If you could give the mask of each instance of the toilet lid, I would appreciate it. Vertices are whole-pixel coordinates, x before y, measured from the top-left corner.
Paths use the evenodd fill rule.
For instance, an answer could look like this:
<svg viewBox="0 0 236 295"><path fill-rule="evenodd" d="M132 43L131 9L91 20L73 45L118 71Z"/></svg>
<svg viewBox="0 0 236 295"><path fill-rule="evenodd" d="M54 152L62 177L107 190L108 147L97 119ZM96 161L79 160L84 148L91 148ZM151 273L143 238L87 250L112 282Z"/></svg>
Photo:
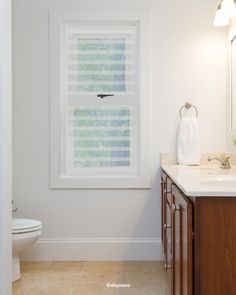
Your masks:
<svg viewBox="0 0 236 295"><path fill-rule="evenodd" d="M12 221L12 233L19 233L35 231L41 229L42 225L40 221L36 220L28 219L17 218L13 218Z"/></svg>

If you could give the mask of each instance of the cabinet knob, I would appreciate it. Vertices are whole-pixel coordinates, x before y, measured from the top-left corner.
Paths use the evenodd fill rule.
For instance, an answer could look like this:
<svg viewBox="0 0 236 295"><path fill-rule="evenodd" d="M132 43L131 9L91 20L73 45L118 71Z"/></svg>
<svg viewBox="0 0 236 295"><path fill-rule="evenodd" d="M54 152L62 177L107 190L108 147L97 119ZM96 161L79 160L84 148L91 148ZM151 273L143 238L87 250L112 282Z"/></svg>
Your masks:
<svg viewBox="0 0 236 295"><path fill-rule="evenodd" d="M165 263L164 267L166 268L164 269L168 269L171 268L171 264Z"/></svg>
<svg viewBox="0 0 236 295"><path fill-rule="evenodd" d="M175 211L179 211L180 210L180 206L178 205L172 204L172 210Z"/></svg>
<svg viewBox="0 0 236 295"><path fill-rule="evenodd" d="M165 230L166 229L171 228L171 225L165 224L164 225Z"/></svg>

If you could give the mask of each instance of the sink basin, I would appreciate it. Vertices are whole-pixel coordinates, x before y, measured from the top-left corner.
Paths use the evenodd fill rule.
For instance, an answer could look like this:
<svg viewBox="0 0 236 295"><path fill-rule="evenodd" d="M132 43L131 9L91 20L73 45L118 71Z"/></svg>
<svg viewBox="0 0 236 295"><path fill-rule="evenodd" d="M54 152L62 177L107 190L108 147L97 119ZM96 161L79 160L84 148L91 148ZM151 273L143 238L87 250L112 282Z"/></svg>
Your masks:
<svg viewBox="0 0 236 295"><path fill-rule="evenodd" d="M204 185L217 186L232 187L236 187L236 175L220 175L222 176L216 175L218 176L214 176L207 178L200 183Z"/></svg>

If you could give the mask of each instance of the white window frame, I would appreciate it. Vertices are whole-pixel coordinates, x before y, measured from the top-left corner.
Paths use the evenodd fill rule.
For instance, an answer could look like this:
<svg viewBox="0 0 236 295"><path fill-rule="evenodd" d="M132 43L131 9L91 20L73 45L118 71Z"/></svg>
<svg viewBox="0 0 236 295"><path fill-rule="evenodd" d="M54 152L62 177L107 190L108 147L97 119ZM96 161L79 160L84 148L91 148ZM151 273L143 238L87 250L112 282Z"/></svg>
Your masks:
<svg viewBox="0 0 236 295"><path fill-rule="evenodd" d="M51 11L50 14L50 167L50 185L52 189L62 189L69 188L73 189L80 188L118 188L122 189L129 188L151 188L151 174L150 159L151 155L150 136L150 53L150 16L148 11L133 11L121 10L117 11L103 10L84 10L82 11ZM139 24L140 43L139 52L140 59L139 64L140 97L140 101L139 144L139 170L137 174L133 175L117 175L109 177L101 175L96 177L87 176L66 176L62 174L61 159L63 143L63 138L62 122L64 114L62 111L64 106L64 95L63 82L63 66L63 52L64 52L62 40L63 28L64 23L85 21L90 22L101 22L104 21L110 21L135 22Z"/></svg>

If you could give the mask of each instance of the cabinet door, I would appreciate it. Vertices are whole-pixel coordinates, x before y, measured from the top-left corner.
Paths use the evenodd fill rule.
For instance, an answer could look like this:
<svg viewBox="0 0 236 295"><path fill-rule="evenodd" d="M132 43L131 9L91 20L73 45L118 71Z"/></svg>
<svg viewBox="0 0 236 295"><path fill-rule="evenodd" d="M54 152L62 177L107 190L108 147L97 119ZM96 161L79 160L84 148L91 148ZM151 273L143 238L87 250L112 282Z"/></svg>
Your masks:
<svg viewBox="0 0 236 295"><path fill-rule="evenodd" d="M172 251L173 253L172 244L172 219L171 206L167 201L166 220L166 257L165 266L166 272L167 286L165 291L165 295L172 295L173 293L173 275L172 277L173 269L173 258Z"/></svg>
<svg viewBox="0 0 236 295"><path fill-rule="evenodd" d="M172 264L173 260L172 257L172 222L172 211L171 206L172 202L171 189L172 180L162 171L161 180L161 186L162 214L162 240L164 249L165 261L166 278L165 291L165 295L172 295L173 293L172 282L173 278L172 273L173 273Z"/></svg>
<svg viewBox="0 0 236 295"><path fill-rule="evenodd" d="M166 240L166 248L167 254L166 253L167 258L166 267L169 271L172 267L172 263L173 257L172 252L173 254L172 230L172 199L171 188L172 182L170 178L167 178L166 183L166 223L164 224Z"/></svg>
<svg viewBox="0 0 236 295"><path fill-rule="evenodd" d="M161 218L162 218L161 222L162 232L162 241L164 253L165 259L166 262L167 255L167 251L166 232L165 226L166 222L166 205L167 207L166 198L166 179L167 177L165 173L163 172L162 171L160 184L161 186Z"/></svg>
<svg viewBox="0 0 236 295"><path fill-rule="evenodd" d="M164 254L167 261L167 238L168 240L167 234L169 235L170 230L168 230L171 226L171 222L170 218L167 222L167 211L168 203L170 207L171 205L170 206L171 192L171 183L172 183L169 177L163 172L162 172L160 184L161 184L161 192L162 220L162 239L164 251ZM169 241L171 240L169 237Z"/></svg>
<svg viewBox="0 0 236 295"><path fill-rule="evenodd" d="M166 238L165 233L165 228L164 226L166 222L166 199L165 195L166 187L166 179L167 177L165 173L163 172L162 171L160 184L161 186L161 204L162 212L161 210L162 218L162 223L161 221L162 229L162 241L164 248L164 252L166 256L165 242Z"/></svg>
<svg viewBox="0 0 236 295"><path fill-rule="evenodd" d="M173 251L173 295L190 295L194 292L192 291L193 285L192 279L193 275L192 272L193 252L192 254L193 248L192 234L193 230L193 218L192 205L190 201L180 192L176 185L172 185L172 229Z"/></svg>

